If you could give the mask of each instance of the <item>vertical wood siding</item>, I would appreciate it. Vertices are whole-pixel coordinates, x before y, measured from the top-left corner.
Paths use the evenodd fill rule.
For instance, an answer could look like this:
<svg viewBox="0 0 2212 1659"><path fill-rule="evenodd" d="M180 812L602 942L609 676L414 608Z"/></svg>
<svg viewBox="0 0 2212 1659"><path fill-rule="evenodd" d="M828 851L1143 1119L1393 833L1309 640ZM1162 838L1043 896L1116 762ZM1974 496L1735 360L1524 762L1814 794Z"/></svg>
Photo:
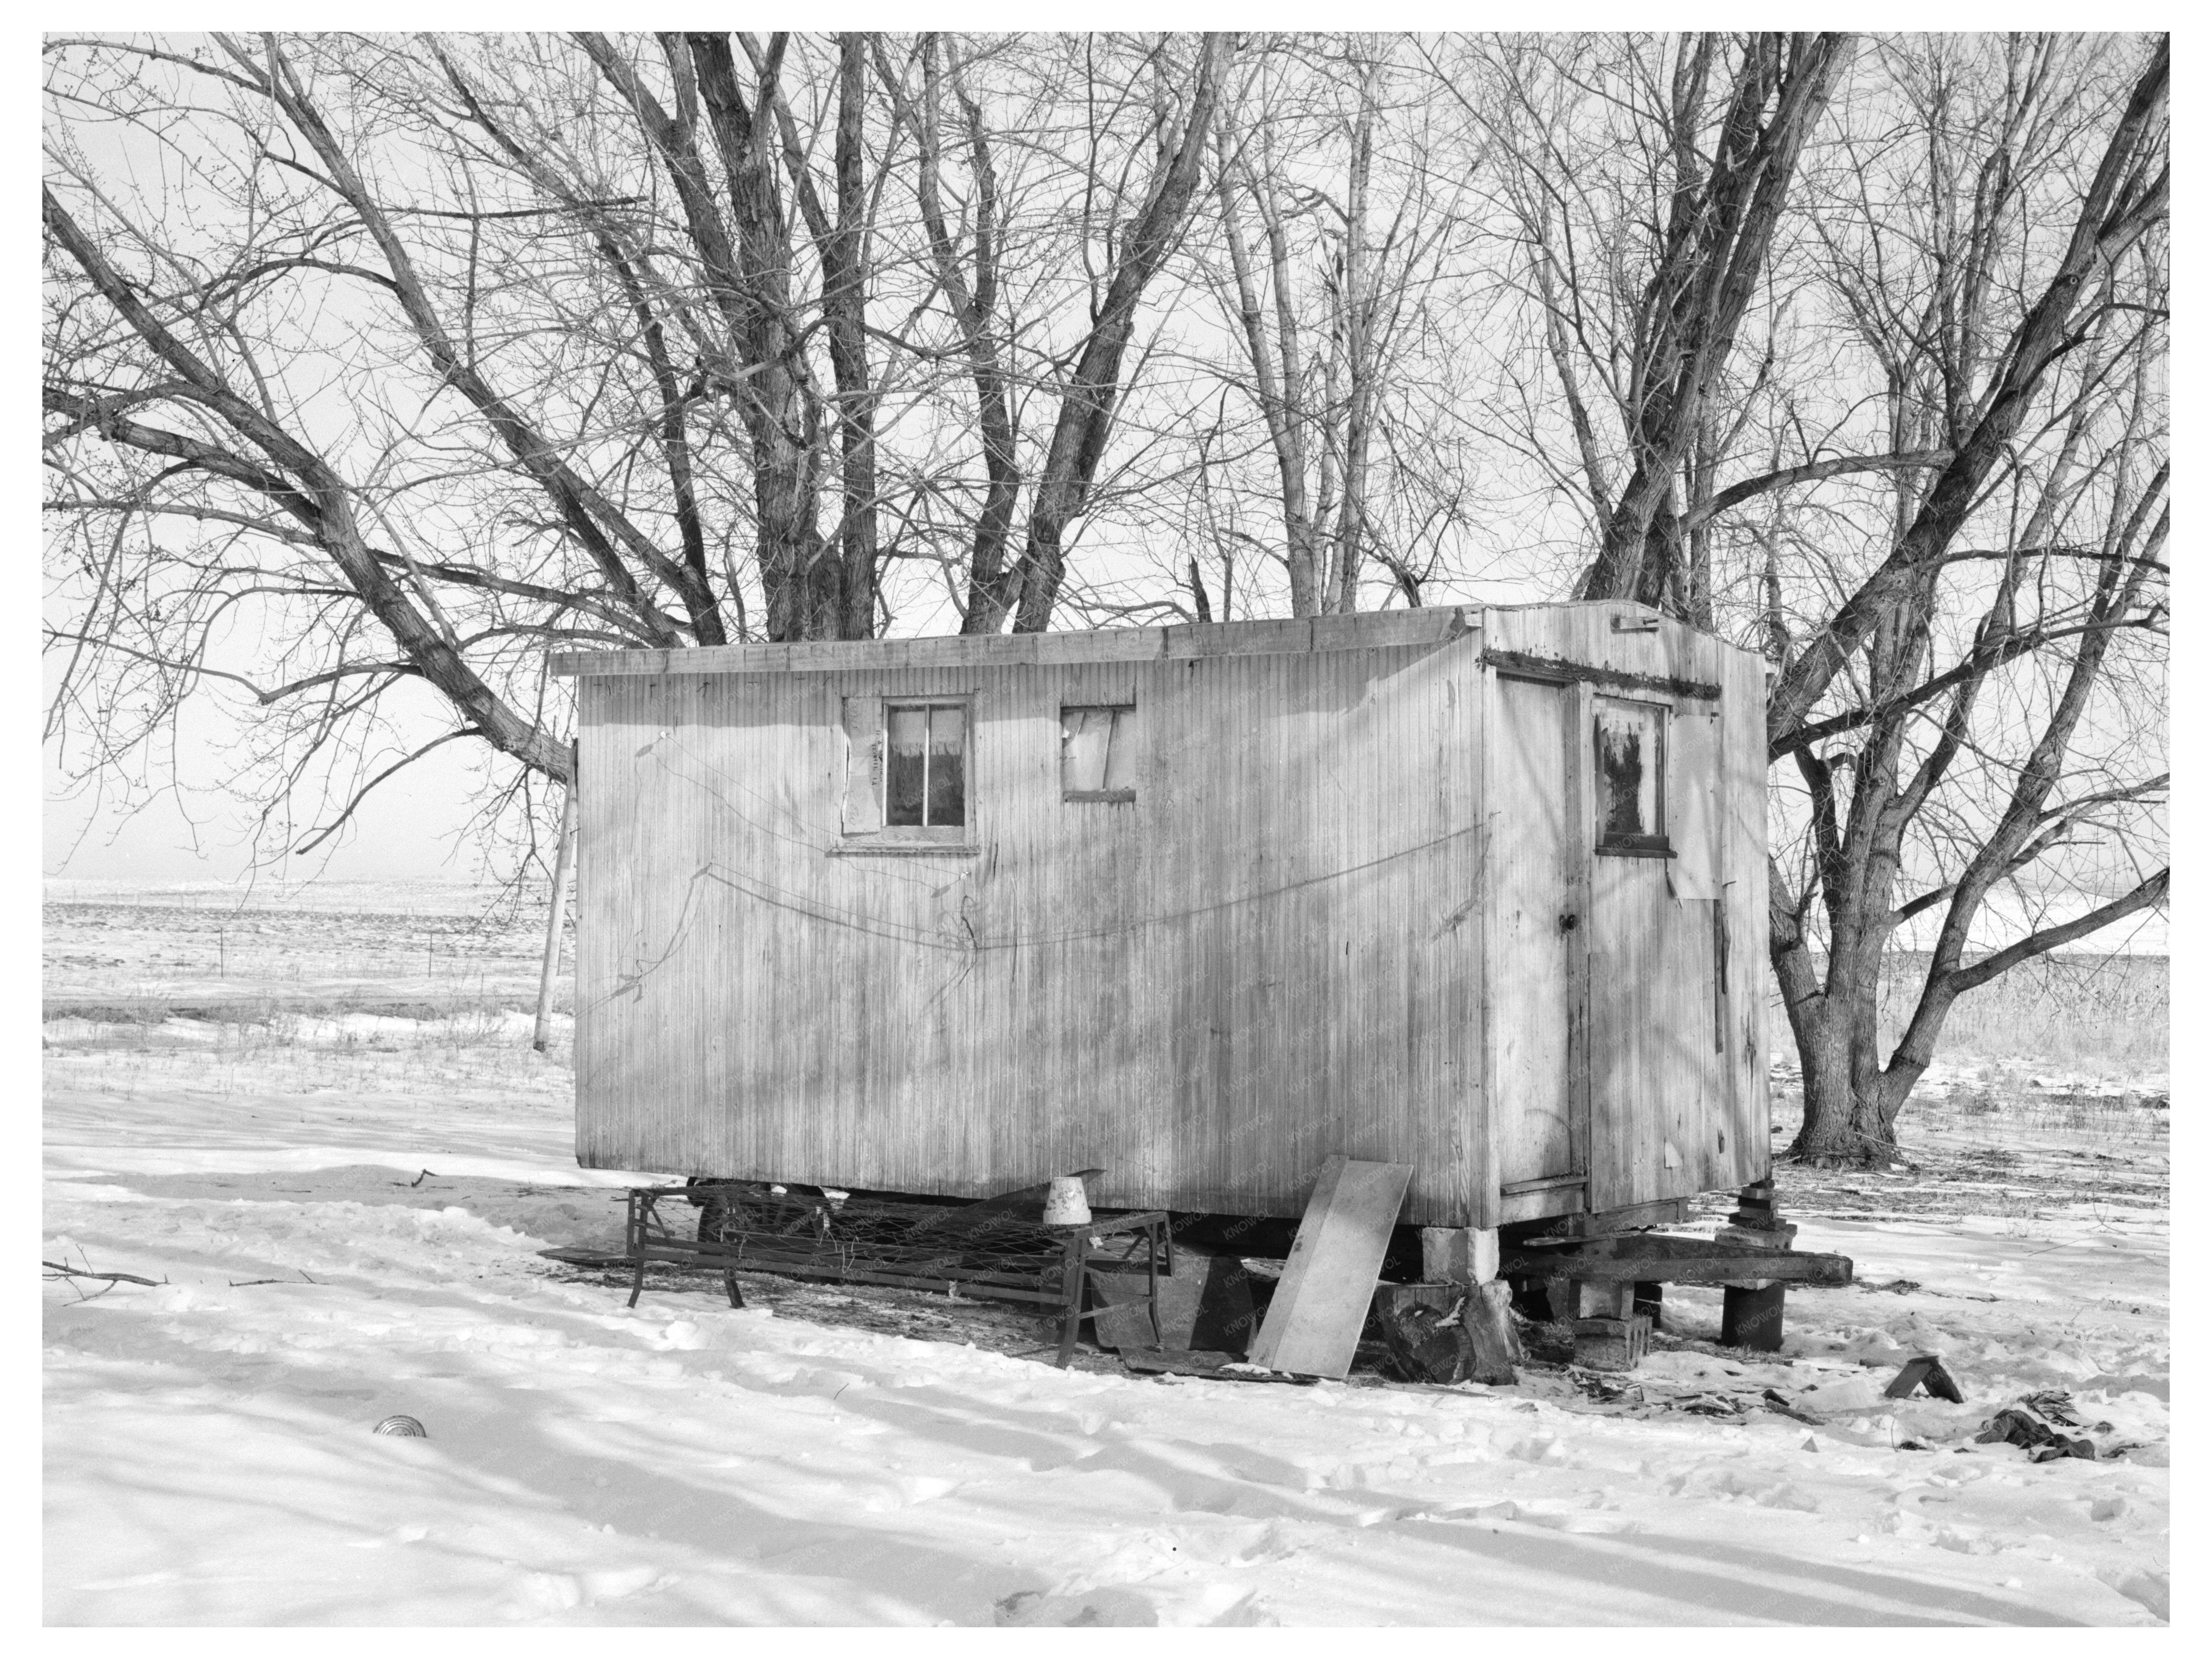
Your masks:
<svg viewBox="0 0 2212 1659"><path fill-rule="evenodd" d="M1729 1087L1727 1147L1714 1176L1716 1187L1736 1187L1766 1176L1771 1169L1771 1110L1765 988L1768 954L1767 749L1765 664L1753 652L1728 652L1723 666L1722 864L1726 998L1729 1052L1724 1071Z"/></svg>
<svg viewBox="0 0 2212 1659"><path fill-rule="evenodd" d="M1571 820L1569 785L1576 699L1571 687L1491 675L1492 736L1489 749L1486 811L1492 836L1489 898L1489 1015L1492 1062L1488 1100L1493 1115L1497 1178L1501 1185L1577 1172L1570 1091L1572 981L1570 955L1583 947L1578 931L1563 931L1562 919L1575 913L1571 863L1578 827Z"/></svg>
<svg viewBox="0 0 2212 1659"><path fill-rule="evenodd" d="M1644 632L1614 626L1648 617L1637 607L1597 603L1486 611L1485 646L1492 652L1654 681L1718 687L1720 699L1601 681L1590 690L1668 706L1668 860L1596 854L1589 690L1579 697L1569 798L1579 801L1562 862L1565 910L1579 912L1580 1000L1587 1001L1578 1084L1588 1089L1587 1208L1604 1210L1739 1185L1765 1166L1766 1097L1759 978L1765 943L1763 680L1759 659L1671 621ZM1548 834L1557 811L1524 788L1493 804L1498 836L1532 842ZM1541 1121L1517 1130L1504 1079L1492 1090L1500 1146L1540 1133ZM1504 977L1526 969L1502 948L1492 964L1493 1006L1507 1018ZM1492 1036L1498 1054L1510 1052L1516 1036L1501 1029ZM1526 847L1513 856L1529 863L1543 855ZM1723 979L1723 922L1729 973Z"/></svg>
<svg viewBox="0 0 2212 1659"><path fill-rule="evenodd" d="M883 667L850 667L855 647L808 671L585 674L582 680L577 1149L584 1164L975 1196L1097 1164L1098 1203L1293 1216L1328 1155L1414 1164L1407 1218L1435 1225L1494 1225L1501 1182L1556 1173L1560 1069L1588 1204L1599 1209L1741 1184L1765 1170L1764 688L1759 659L1671 623L1644 634L1613 629L1634 607L1583 605L1486 611L1480 632L1444 640L1425 612L1383 646L1224 655L1225 630L1170 630L1160 655L1132 659L1125 642L1050 635L1058 660L946 662L944 641L881 647ZM1720 705L1675 696L1672 864L1592 855L1588 685L1547 689L1484 672L1484 649L1725 688ZM972 851L859 852L847 838L847 698L972 699ZM1060 708L1127 703L1138 707L1133 803L1062 800ZM1560 914L1583 918L1562 944Z"/></svg>
<svg viewBox="0 0 2212 1659"><path fill-rule="evenodd" d="M974 1195L1096 1164L1098 1202L1293 1215L1327 1155L1416 1163L1412 1218L1465 1224L1485 1209L1478 1007L1480 841L1474 808L1476 648L1453 645L1053 665L585 678L578 1152L585 1164ZM846 696L973 697L974 854L840 855ZM1144 733L1133 803L1064 802L1058 775L1062 705L1134 702Z"/></svg>

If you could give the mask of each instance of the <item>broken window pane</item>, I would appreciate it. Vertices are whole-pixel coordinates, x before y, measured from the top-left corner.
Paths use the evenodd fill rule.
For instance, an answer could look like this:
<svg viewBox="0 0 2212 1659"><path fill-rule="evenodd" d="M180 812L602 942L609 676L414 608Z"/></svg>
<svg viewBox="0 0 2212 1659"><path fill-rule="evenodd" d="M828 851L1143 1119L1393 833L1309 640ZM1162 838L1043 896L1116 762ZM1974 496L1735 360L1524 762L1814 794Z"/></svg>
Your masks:
<svg viewBox="0 0 2212 1659"><path fill-rule="evenodd" d="M1667 851L1664 814L1665 710L1662 706L1604 697L1596 703L1595 740L1595 800L1599 849L1656 852Z"/></svg>
<svg viewBox="0 0 2212 1659"><path fill-rule="evenodd" d="M1135 709L1130 708L1114 710L1112 730L1108 747L1103 787L1109 793L1133 799L1138 744Z"/></svg>
<svg viewBox="0 0 2212 1659"><path fill-rule="evenodd" d="M1094 706L1063 708L1062 769L1063 794L1065 799L1089 800L1133 800L1135 772L1134 709L1127 706Z"/></svg>

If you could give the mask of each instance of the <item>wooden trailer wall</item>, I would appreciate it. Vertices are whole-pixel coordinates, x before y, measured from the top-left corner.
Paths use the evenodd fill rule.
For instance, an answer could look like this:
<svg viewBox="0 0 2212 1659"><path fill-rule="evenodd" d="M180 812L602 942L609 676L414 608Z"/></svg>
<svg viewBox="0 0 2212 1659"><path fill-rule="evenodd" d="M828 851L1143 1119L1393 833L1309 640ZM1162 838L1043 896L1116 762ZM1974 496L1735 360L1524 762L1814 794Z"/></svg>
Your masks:
<svg viewBox="0 0 2212 1659"><path fill-rule="evenodd" d="M1486 1010L1492 1153L1504 1220L1623 1208L1740 1186L1767 1172L1770 1155L1765 1043L1765 896L1764 669L1759 657L1635 605L1602 603L1492 609L1485 612L1486 810L1492 843ZM1621 856L1598 850L1593 730L1597 708L1610 701L1666 710L1667 857Z"/></svg>
<svg viewBox="0 0 2212 1659"><path fill-rule="evenodd" d="M975 1196L1091 1165L1100 1204L1295 1215L1328 1153L1414 1164L1407 1220L1474 1227L1735 1188L1765 1172L1764 689L1759 659L1632 605L1575 605L1007 638L753 647L569 657L557 665L580 677L577 1147L583 1164ZM968 828L958 849L888 850L855 835L848 792L860 766L847 730L883 697L960 699L971 718ZM1593 852L1592 708L1611 696L1667 710L1669 858L1618 858ZM1060 768L1063 708L1133 704L1133 802L1064 800Z"/></svg>
<svg viewBox="0 0 2212 1659"><path fill-rule="evenodd" d="M583 1164L975 1196L1093 1165L1097 1203L1295 1215L1326 1156L1413 1160L1413 1219L1466 1225L1485 1216L1477 968L1482 924L1476 799L1480 640L1442 611L1413 618L1341 619L1334 637L1407 641L1314 650L1310 624L1164 630L868 648L906 665L836 671L589 673L581 683L578 1152ZM848 699L972 698L972 851L890 854L845 839ZM1060 775L1062 707L1130 703L1137 713L1134 802L1064 801ZM1103 644L1150 658L926 665L985 646L1095 653Z"/></svg>

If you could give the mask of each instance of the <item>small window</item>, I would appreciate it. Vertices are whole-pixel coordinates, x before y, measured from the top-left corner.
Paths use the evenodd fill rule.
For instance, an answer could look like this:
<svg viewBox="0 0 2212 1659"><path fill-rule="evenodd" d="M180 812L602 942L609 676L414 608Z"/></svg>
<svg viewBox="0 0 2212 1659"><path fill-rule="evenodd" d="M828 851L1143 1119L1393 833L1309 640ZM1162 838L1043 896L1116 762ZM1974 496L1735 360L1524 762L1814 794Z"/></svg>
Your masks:
<svg viewBox="0 0 2212 1659"><path fill-rule="evenodd" d="M980 850L971 839L974 814L971 734L975 729L973 698L892 699L863 695L842 699L843 784L837 840L827 849L832 855L972 854Z"/></svg>
<svg viewBox="0 0 2212 1659"><path fill-rule="evenodd" d="M1131 704L1064 708L1062 713L1061 775L1064 800L1091 802L1128 802L1135 800L1135 709Z"/></svg>
<svg viewBox="0 0 2212 1659"><path fill-rule="evenodd" d="M887 827L964 827L966 818L967 710L961 704L914 704L892 702L885 705L884 821Z"/></svg>
<svg viewBox="0 0 2212 1659"><path fill-rule="evenodd" d="M1665 788L1667 709L1663 706L1615 698L1596 700L1594 741L1597 851L1620 854L1667 856L1671 851L1667 837Z"/></svg>

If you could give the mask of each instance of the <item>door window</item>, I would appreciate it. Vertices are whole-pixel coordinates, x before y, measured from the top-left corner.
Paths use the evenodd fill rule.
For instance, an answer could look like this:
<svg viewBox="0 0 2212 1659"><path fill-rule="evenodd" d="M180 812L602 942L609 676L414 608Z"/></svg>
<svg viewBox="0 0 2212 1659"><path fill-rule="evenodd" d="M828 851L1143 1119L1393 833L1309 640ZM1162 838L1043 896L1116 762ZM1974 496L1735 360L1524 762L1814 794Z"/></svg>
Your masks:
<svg viewBox="0 0 2212 1659"><path fill-rule="evenodd" d="M1596 700L1594 738L1597 852L1630 855L1669 855L1666 819L1667 708L1662 705L1605 696Z"/></svg>

